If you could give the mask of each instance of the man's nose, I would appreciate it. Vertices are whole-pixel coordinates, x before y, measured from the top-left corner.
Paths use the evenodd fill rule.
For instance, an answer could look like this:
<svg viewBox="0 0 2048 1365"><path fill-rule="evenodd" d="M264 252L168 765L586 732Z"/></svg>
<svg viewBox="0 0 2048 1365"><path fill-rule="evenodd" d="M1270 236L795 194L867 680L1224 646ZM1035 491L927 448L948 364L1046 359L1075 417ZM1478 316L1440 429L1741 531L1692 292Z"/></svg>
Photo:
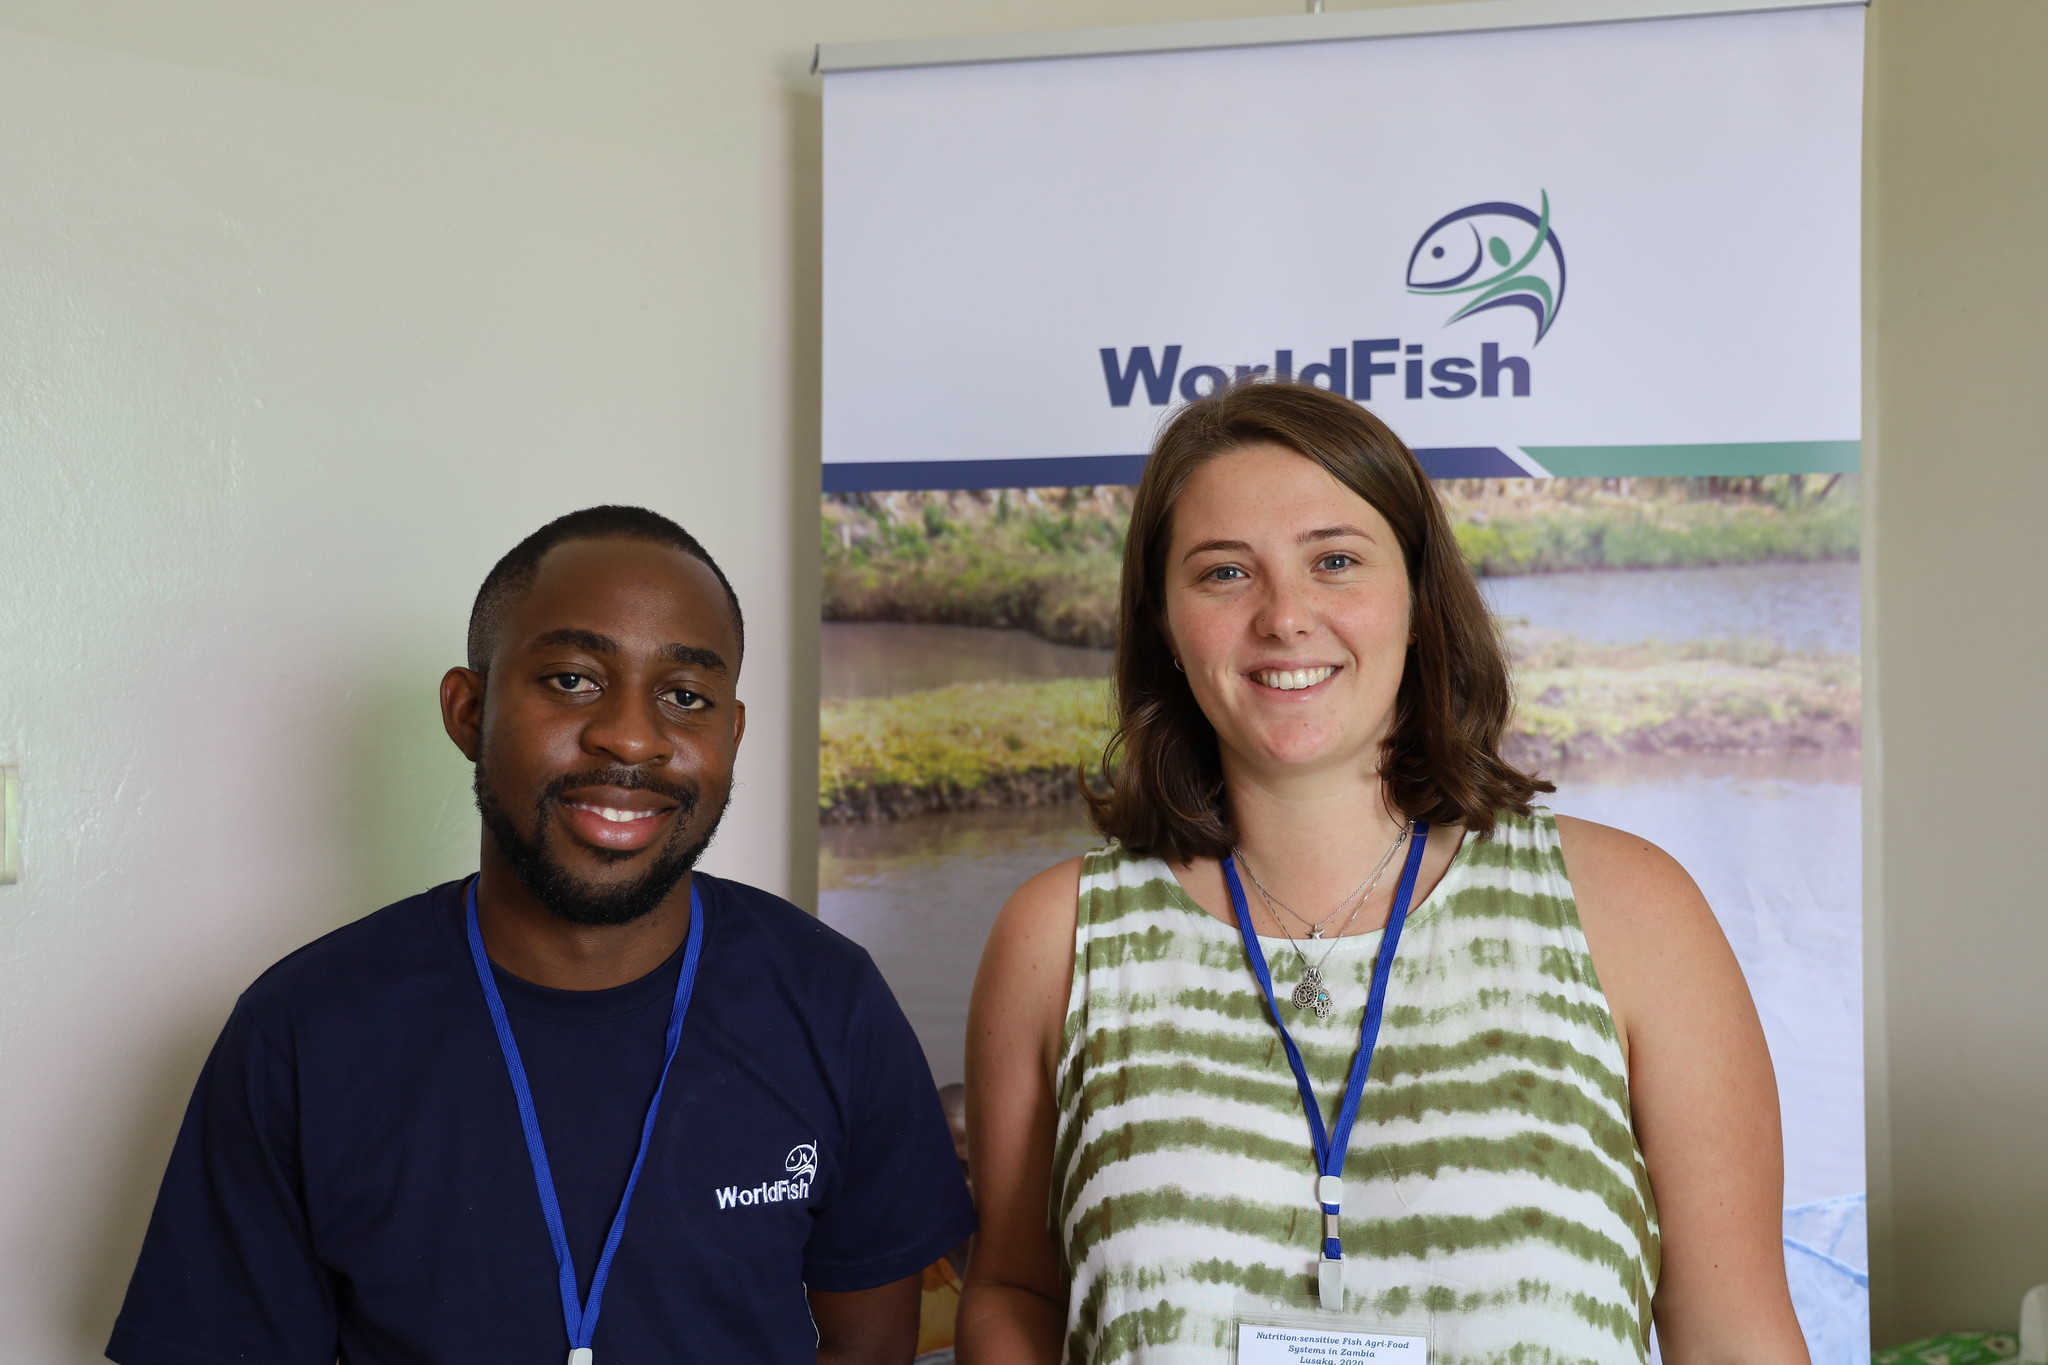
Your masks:
<svg viewBox="0 0 2048 1365"><path fill-rule="evenodd" d="M652 697L638 698L626 692L609 692L584 727L582 741L585 751L595 754L607 755L626 765L663 764L669 759L671 748L665 727L661 723L657 701Z"/></svg>

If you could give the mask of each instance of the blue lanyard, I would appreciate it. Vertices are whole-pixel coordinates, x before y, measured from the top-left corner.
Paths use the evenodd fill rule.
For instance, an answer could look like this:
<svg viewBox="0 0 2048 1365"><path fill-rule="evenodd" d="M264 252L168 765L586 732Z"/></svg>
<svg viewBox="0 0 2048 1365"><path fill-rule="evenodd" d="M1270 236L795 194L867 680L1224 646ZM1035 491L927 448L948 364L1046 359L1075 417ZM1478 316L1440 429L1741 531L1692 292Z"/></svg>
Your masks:
<svg viewBox="0 0 2048 1365"><path fill-rule="evenodd" d="M473 961L508 1070L557 1267L562 1308L570 1346L569 1365L592 1365L591 1345L612 1260L622 1239L629 1207L650 1146L663 1091L676 1051L698 968L704 932L704 915L700 894L693 878L687 943L666 1031L664 1065L643 1121L638 1150L593 1276L587 1301L581 1299L556 1190L537 1117L530 1085L483 942L478 921L476 879L471 879L466 896L467 937Z"/></svg>
<svg viewBox="0 0 2048 1365"><path fill-rule="evenodd" d="M1284 1046L1307 1115L1318 1172L1317 1199L1324 1215L1324 1247L1319 1270L1320 1299L1325 1309L1340 1310L1343 1302L1340 1218L1343 1195L1342 1169L1379 1034L1390 974L1425 852L1428 825L1418 822L1413 827L1412 842L1390 912L1373 972L1360 1038L1334 1129L1327 1134L1319 1104L1302 1058L1279 1010L1268 965L1252 924L1248 903L1232 859L1222 865L1244 947Z"/></svg>

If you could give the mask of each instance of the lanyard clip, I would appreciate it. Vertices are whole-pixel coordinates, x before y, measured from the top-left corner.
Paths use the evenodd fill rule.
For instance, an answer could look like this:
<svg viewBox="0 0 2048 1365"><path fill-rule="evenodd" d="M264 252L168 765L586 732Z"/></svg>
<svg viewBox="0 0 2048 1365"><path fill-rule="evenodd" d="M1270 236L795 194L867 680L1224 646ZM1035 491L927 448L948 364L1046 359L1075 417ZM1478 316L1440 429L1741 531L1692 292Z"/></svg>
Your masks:
<svg viewBox="0 0 2048 1365"><path fill-rule="evenodd" d="M1318 1264L1318 1285L1320 1304L1325 1311L1340 1312L1344 1309L1344 1265L1342 1260L1325 1256Z"/></svg>
<svg viewBox="0 0 2048 1365"><path fill-rule="evenodd" d="M593 1365L594 1355L592 1348L587 1347L573 1348L569 1353L567 1365Z"/></svg>
<svg viewBox="0 0 2048 1365"><path fill-rule="evenodd" d="M1341 1312L1344 1306L1343 1265L1341 1254L1341 1207L1344 1195L1344 1183L1339 1176L1325 1174L1317 1176L1316 1195L1323 1214L1324 1254L1318 1265L1318 1288L1321 1307L1326 1311Z"/></svg>
<svg viewBox="0 0 2048 1365"><path fill-rule="evenodd" d="M1330 1259L1341 1259L1341 1208L1344 1190L1341 1178L1325 1175L1317 1179L1317 1199L1323 1215L1323 1234L1325 1254Z"/></svg>

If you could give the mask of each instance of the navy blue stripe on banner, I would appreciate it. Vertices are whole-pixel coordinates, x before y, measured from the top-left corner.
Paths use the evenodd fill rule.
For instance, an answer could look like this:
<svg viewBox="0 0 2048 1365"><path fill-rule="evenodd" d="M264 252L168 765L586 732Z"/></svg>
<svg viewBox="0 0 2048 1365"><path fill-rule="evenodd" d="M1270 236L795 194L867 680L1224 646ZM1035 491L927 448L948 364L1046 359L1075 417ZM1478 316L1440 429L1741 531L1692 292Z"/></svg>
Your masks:
<svg viewBox="0 0 2048 1365"><path fill-rule="evenodd" d="M995 460L921 461L830 464L823 465L823 489L826 493L883 491L966 490L1137 484L1147 459L1145 455L1106 455Z"/></svg>
<svg viewBox="0 0 2048 1365"><path fill-rule="evenodd" d="M1463 478L1517 478L1529 476L1529 470L1512 459L1502 450L1492 447L1417 448L1414 453L1427 474L1434 479Z"/></svg>
<svg viewBox="0 0 2048 1365"><path fill-rule="evenodd" d="M993 460L917 461L824 464L823 491L829 493L896 491L937 491L1137 484L1147 459L1142 455L1104 455ZM1488 447L1420 448L1414 454L1432 478L1523 477L1529 472L1497 448Z"/></svg>

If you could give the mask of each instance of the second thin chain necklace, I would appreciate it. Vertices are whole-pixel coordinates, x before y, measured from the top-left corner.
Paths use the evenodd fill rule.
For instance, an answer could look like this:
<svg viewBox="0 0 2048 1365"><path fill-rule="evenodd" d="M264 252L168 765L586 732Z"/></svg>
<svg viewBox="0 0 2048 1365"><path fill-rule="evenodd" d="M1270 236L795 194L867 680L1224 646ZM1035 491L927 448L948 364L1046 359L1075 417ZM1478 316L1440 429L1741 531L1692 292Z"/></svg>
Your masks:
<svg viewBox="0 0 2048 1365"><path fill-rule="evenodd" d="M1302 976L1290 997L1297 1010L1313 1010L1319 1019L1327 1019L1335 1008L1334 1000L1321 969L1337 946L1334 940L1318 960L1312 964L1276 909L1282 910L1308 927L1310 939L1322 939L1322 927L1349 903L1352 909L1336 932L1339 940L1368 900L1399 850L1406 844L1413 828L1412 821L1404 824L1369 876L1322 919L1313 922L1283 903L1264 886L1239 849L1233 849L1233 859L1254 885L1302 966Z"/></svg>

